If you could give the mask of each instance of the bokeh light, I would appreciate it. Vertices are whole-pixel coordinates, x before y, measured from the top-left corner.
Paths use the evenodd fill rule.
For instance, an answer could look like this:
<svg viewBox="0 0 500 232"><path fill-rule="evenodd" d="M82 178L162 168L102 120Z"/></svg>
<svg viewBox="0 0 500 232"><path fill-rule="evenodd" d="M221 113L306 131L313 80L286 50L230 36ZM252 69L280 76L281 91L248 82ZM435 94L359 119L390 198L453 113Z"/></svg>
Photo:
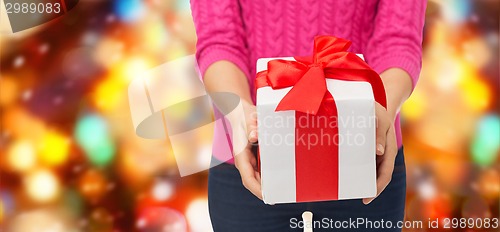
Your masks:
<svg viewBox="0 0 500 232"><path fill-rule="evenodd" d="M175 210L163 207L149 207L141 211L136 222L136 227L139 231L143 232L152 231L175 232L186 232L188 231L186 222L184 216L179 212Z"/></svg>
<svg viewBox="0 0 500 232"><path fill-rule="evenodd" d="M120 61L123 57L124 43L118 39L106 37L99 40L93 53L93 59L104 67L107 68L111 68Z"/></svg>
<svg viewBox="0 0 500 232"><path fill-rule="evenodd" d="M441 8L443 13L444 18L450 22L455 25L456 24L461 23L465 21L469 15L471 7L470 8L471 1L469 0L443 0L438 2L444 6Z"/></svg>
<svg viewBox="0 0 500 232"><path fill-rule="evenodd" d="M147 49L145 51L153 52L157 49L166 49L167 44L171 43L168 31L163 22L159 17L162 15L150 15L137 32L144 35L144 42L143 46ZM155 18L159 18L156 21Z"/></svg>
<svg viewBox="0 0 500 232"><path fill-rule="evenodd" d="M91 212L90 223L89 221L88 229L91 231L112 231L113 225L113 217L107 209L100 207L102 208L98 208Z"/></svg>
<svg viewBox="0 0 500 232"><path fill-rule="evenodd" d="M500 143L500 118L495 115L487 115L479 120L476 132L475 137L472 142L471 149L472 158L475 163L482 166L488 166L493 164L497 158L499 153Z"/></svg>
<svg viewBox="0 0 500 232"><path fill-rule="evenodd" d="M127 99L125 90L129 82L136 77L141 75L152 66L151 62L149 59L141 57L131 57L127 59L117 62L109 72L109 74L100 84L96 86L92 96L93 97L93 101L98 108L104 111L112 111L114 110Z"/></svg>
<svg viewBox="0 0 500 232"><path fill-rule="evenodd" d="M60 184L58 178L51 171L44 169L38 169L40 170L35 170L30 173L25 177L24 182L25 188L27 193L29 197L35 201L42 202L48 202L54 200L59 195L60 191Z"/></svg>
<svg viewBox="0 0 500 232"><path fill-rule="evenodd" d="M404 116L405 120L411 121L414 120L421 118L425 113L426 107L427 102L426 95L423 94L419 92L416 92L412 94L411 98L406 101L405 103L405 107L401 109L401 114Z"/></svg>
<svg viewBox="0 0 500 232"><path fill-rule="evenodd" d="M452 212L451 206L451 199L448 197L444 195L439 195L439 193L436 197L430 200L424 201L422 205L421 206L424 211L424 215L426 215L430 218L434 219L437 218L441 219L448 218L450 217Z"/></svg>
<svg viewBox="0 0 500 232"><path fill-rule="evenodd" d="M490 103L491 95L490 90L486 83L485 83L479 79L475 78L471 78L471 76L466 76L469 78L462 78L462 82L460 83L460 87L463 88L463 97L465 102L469 107L470 109L475 110L480 112L481 111L486 110ZM468 74L463 74L466 75Z"/></svg>
<svg viewBox="0 0 500 232"><path fill-rule="evenodd" d="M94 99L93 99L95 103L98 108L105 111L109 111L116 107L119 103L125 99L125 97L122 86L124 82L118 79L111 78L107 78L107 79L99 84L96 88L94 95Z"/></svg>
<svg viewBox="0 0 500 232"><path fill-rule="evenodd" d="M64 211L57 209L43 208L45 209L40 209L24 212L21 213L14 218L6 231L13 232L39 232L43 231L58 232L63 232L78 231L78 228L72 224L72 220L64 215Z"/></svg>
<svg viewBox="0 0 500 232"><path fill-rule="evenodd" d="M115 12L119 18L127 22L131 22L135 21L139 19L146 13L143 4L144 3L140 0L114 0L114 8Z"/></svg>
<svg viewBox="0 0 500 232"><path fill-rule="evenodd" d="M142 75L152 66L152 62L148 59L143 57L131 57L118 64L117 64L116 68L111 71L110 78L123 80L124 85L127 85L135 78Z"/></svg>
<svg viewBox="0 0 500 232"><path fill-rule="evenodd" d="M83 196L87 198L90 202L94 203L99 200L100 200L103 195L107 192L107 188L108 184L107 180L100 171L91 169L83 173L78 182L78 187Z"/></svg>
<svg viewBox="0 0 500 232"><path fill-rule="evenodd" d="M205 198L199 198L201 199L196 199L191 202L188 207L186 211L186 216L190 226L191 230L195 232L200 232L211 231L212 225L211 227L211 222L209 218L208 205L208 200Z"/></svg>
<svg viewBox="0 0 500 232"><path fill-rule="evenodd" d="M35 166L37 160L36 155L36 151L34 145L30 142L26 140L18 140L10 146L7 154L7 158L10 165L13 170L17 171L21 171L21 172L29 170Z"/></svg>
<svg viewBox="0 0 500 232"><path fill-rule="evenodd" d="M65 136L61 134L54 131L48 131L43 137L39 145L39 158L41 162L50 166L57 166L62 164L68 159L69 153L68 155L70 144L70 140Z"/></svg>
<svg viewBox="0 0 500 232"><path fill-rule="evenodd" d="M2 77L2 83L0 86L0 106L8 105L14 101L18 94L18 89L17 84L14 80L13 78L6 77Z"/></svg>
<svg viewBox="0 0 500 232"><path fill-rule="evenodd" d="M474 186L479 193L480 194L486 199L490 201L493 201L498 200L498 196L500 196L500 172L497 167L497 169L488 169L481 173L479 177L478 181Z"/></svg>
<svg viewBox="0 0 500 232"><path fill-rule="evenodd" d="M104 119L97 115L93 114L89 114L84 116L80 118L76 125L75 132L75 137L78 144L82 147L91 163L97 166L105 166L109 164L113 159L116 151L114 144L108 130L107 125Z"/></svg>
<svg viewBox="0 0 500 232"><path fill-rule="evenodd" d="M157 180L153 186L152 189L152 195L156 200L160 201L164 201L169 199L173 194L175 190L173 185L171 182L164 180Z"/></svg>

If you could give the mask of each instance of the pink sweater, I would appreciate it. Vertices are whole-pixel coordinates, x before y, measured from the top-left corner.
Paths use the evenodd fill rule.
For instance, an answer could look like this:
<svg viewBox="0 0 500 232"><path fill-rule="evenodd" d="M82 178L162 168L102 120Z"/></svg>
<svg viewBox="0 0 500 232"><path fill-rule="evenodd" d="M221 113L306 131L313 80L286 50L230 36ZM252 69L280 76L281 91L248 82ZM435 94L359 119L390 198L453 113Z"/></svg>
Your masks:
<svg viewBox="0 0 500 232"><path fill-rule="evenodd" d="M421 48L426 0L259 0L191 0L192 12L198 38L196 54L200 70L203 75L210 65L221 60L227 60L238 66L246 75L250 85L252 97L255 103L254 84L257 58L269 57L306 56L312 53L313 40L316 35L331 35L351 40L353 44L349 51L363 54L367 63L376 71L380 73L390 68L396 67L405 70L411 76L414 87L417 82L421 68L422 52ZM220 120L216 123L214 143L214 155L223 160L230 159L231 153L224 129ZM398 114L395 124L398 146L402 145L400 122Z"/></svg>

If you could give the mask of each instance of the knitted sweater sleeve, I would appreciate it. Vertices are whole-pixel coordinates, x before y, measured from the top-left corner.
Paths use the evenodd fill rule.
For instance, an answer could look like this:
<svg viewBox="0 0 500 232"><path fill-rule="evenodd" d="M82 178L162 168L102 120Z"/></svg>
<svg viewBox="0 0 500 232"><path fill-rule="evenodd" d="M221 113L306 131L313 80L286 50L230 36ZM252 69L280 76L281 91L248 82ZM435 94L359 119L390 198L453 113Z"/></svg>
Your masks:
<svg viewBox="0 0 500 232"><path fill-rule="evenodd" d="M368 41L365 54L367 62L371 65L374 70L380 73L390 68L398 67L404 70L410 75L414 89L418 80L422 64L422 41L426 4L426 0L380 0L378 4L378 10L376 14L374 31L372 36Z"/></svg>
<svg viewBox="0 0 500 232"><path fill-rule="evenodd" d="M239 1L231 0L190 0L191 8L197 36L196 53L197 60L200 71L203 76L210 65L218 61L225 60L231 62L241 69L248 78L250 73L249 66L249 60L246 37L241 15L241 11Z"/></svg>

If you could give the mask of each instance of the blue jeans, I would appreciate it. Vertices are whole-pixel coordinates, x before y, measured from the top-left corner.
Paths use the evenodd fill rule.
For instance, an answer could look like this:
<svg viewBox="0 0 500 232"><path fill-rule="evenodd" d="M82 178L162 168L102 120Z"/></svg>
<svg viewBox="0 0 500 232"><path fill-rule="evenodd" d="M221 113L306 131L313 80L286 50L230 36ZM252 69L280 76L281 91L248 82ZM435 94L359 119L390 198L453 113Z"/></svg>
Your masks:
<svg viewBox="0 0 500 232"><path fill-rule="evenodd" d="M398 226L398 222L403 221L405 204L406 188L406 175L403 148L400 148L397 155L392 180L383 192L370 205L364 205L360 199L352 200L330 201L307 203L300 203L269 205L265 204L246 189L242 184L240 175L234 165L224 163L210 169L209 174L208 192L210 217L215 232L270 232L303 231L303 227L301 215L306 210L313 212L313 228L313 232L331 231L402 231ZM386 228L390 226L394 228Z"/></svg>

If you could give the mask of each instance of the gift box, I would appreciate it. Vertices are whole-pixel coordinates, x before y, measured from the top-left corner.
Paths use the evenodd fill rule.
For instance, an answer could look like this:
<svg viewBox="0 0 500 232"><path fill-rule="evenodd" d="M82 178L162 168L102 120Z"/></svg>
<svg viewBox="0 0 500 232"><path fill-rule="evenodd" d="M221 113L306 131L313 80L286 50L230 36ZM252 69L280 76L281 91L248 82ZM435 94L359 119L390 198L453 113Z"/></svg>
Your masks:
<svg viewBox="0 0 500 232"><path fill-rule="evenodd" d="M314 54L310 57L262 58L257 61L257 76L256 80L257 96L259 159L263 199L266 204L336 200L374 197L376 193L376 132L375 101L385 107L386 103L385 93L381 79L363 60L361 55L347 52L350 41L328 36L315 37Z"/></svg>

